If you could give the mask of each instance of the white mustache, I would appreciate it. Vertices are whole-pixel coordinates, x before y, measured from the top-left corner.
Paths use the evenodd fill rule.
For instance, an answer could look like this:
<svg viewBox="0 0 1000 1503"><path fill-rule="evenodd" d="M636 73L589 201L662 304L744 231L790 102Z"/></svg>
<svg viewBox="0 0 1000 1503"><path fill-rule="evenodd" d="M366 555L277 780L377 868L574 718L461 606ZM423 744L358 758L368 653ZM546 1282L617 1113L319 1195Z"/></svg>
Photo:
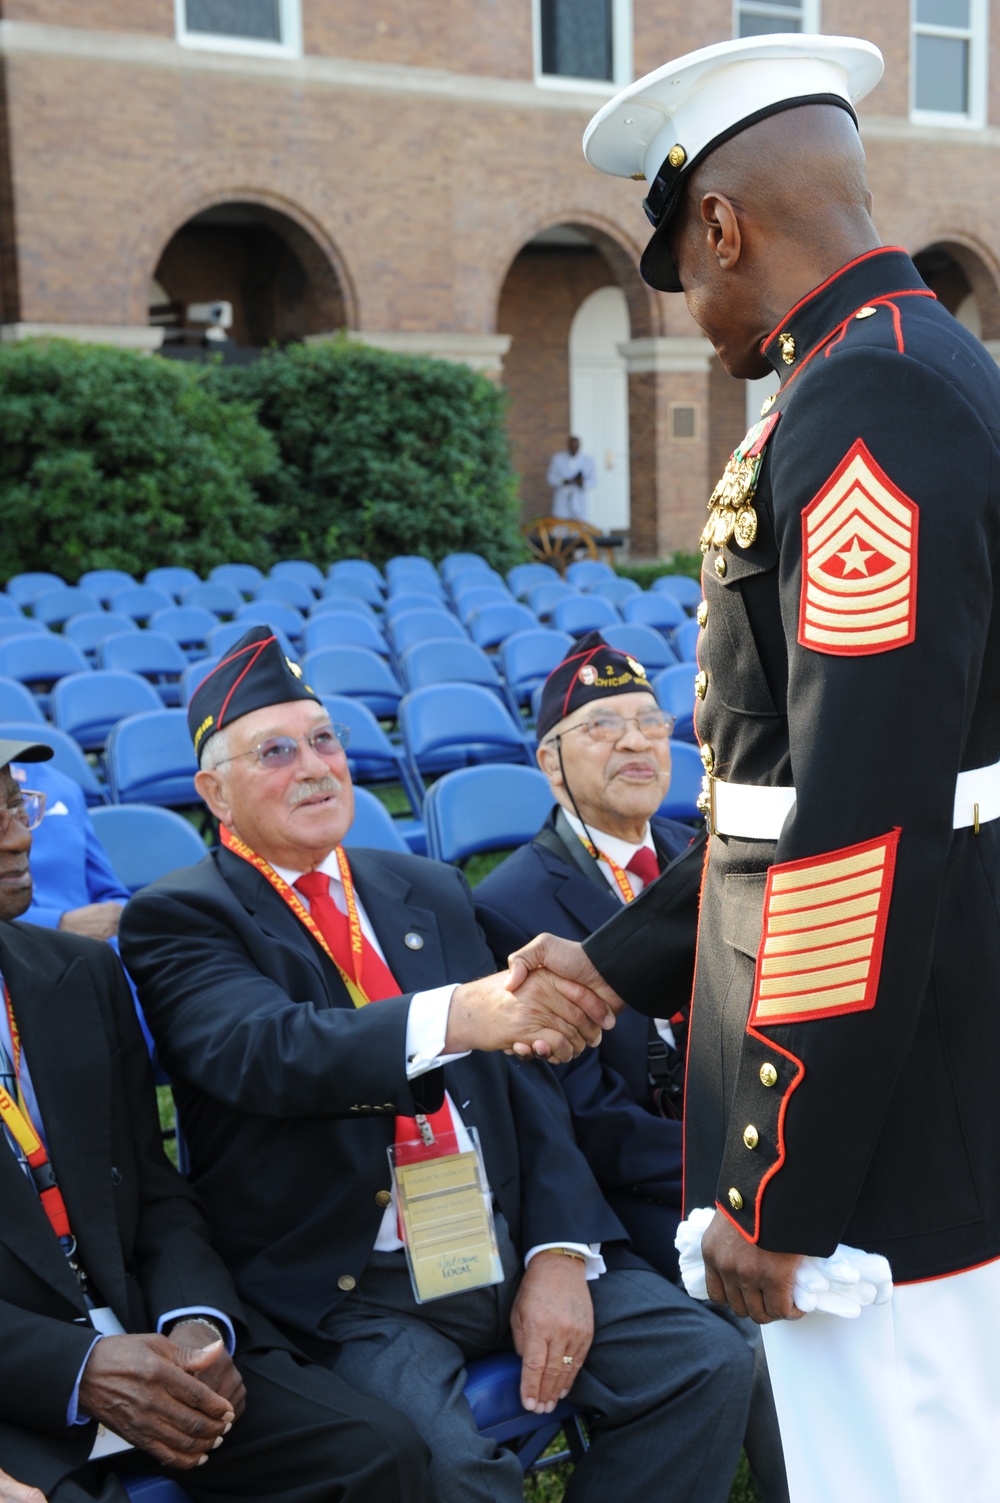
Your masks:
<svg viewBox="0 0 1000 1503"><path fill-rule="evenodd" d="M342 783L332 775L327 775L320 779L304 781L295 785L290 796L290 803L293 808L303 801L318 794L338 794L342 789Z"/></svg>

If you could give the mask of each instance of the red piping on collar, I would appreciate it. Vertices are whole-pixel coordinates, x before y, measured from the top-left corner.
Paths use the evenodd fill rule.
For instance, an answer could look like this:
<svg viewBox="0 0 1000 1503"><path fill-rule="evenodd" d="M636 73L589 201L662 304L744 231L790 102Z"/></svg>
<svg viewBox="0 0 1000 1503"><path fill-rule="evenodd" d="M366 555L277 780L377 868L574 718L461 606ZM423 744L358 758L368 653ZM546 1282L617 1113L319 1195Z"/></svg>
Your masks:
<svg viewBox="0 0 1000 1503"><path fill-rule="evenodd" d="M910 296L927 297L937 300L935 294L925 289L902 289L881 296L860 305L842 325L838 325L820 340L778 390L777 397L782 396L815 356L825 349L826 355L830 353L830 342L838 334L842 337L845 326L851 322L861 307L883 304L892 310L898 348L903 351L901 326L898 315L898 311L890 299Z"/></svg>
<svg viewBox="0 0 1000 1503"><path fill-rule="evenodd" d="M762 354L769 343L774 339L786 323L804 306L843 275L847 271L877 256L892 253L907 254L905 248L897 246L879 246L855 258L833 273L824 281L801 298L762 342L760 348Z"/></svg>

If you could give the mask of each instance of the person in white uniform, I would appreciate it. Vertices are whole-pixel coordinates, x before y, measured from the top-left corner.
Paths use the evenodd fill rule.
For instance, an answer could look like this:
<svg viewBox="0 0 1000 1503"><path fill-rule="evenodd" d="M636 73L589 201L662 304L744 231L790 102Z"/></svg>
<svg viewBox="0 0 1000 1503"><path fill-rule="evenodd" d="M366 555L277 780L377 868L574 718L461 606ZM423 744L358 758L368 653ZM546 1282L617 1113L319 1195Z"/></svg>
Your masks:
<svg viewBox="0 0 1000 1503"><path fill-rule="evenodd" d="M579 437L569 436L566 448L552 455L547 475L547 482L553 489L552 515L561 519L576 521L588 521L588 497L596 483L596 472L593 459L583 451Z"/></svg>

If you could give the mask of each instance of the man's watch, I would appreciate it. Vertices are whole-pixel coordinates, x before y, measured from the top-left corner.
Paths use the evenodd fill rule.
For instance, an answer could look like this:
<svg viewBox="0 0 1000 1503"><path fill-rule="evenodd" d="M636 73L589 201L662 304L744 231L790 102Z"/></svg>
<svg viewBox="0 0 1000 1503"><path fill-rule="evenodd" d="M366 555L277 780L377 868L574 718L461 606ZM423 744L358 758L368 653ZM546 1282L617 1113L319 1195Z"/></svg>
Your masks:
<svg viewBox="0 0 1000 1503"><path fill-rule="evenodd" d="M217 1338L222 1341L225 1346L227 1342L227 1334L217 1321L207 1316L200 1314L183 1315L172 1321L169 1326L164 1330L164 1334L172 1338L177 1330L183 1325L197 1323L207 1327L214 1332Z"/></svg>

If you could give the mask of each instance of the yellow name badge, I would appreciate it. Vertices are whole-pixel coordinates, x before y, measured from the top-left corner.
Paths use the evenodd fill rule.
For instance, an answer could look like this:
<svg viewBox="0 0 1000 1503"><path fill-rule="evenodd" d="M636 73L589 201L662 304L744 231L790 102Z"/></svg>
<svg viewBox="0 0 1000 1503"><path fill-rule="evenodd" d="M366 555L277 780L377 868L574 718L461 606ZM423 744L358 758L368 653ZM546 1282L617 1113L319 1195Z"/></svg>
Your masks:
<svg viewBox="0 0 1000 1503"><path fill-rule="evenodd" d="M405 1163L406 1150L417 1145L397 1144L388 1150L403 1238L415 1299L422 1303L498 1283L504 1279L498 1251L490 1197L476 1133L471 1129L472 1150L458 1151L455 1133L439 1134L434 1146L441 1152Z"/></svg>

